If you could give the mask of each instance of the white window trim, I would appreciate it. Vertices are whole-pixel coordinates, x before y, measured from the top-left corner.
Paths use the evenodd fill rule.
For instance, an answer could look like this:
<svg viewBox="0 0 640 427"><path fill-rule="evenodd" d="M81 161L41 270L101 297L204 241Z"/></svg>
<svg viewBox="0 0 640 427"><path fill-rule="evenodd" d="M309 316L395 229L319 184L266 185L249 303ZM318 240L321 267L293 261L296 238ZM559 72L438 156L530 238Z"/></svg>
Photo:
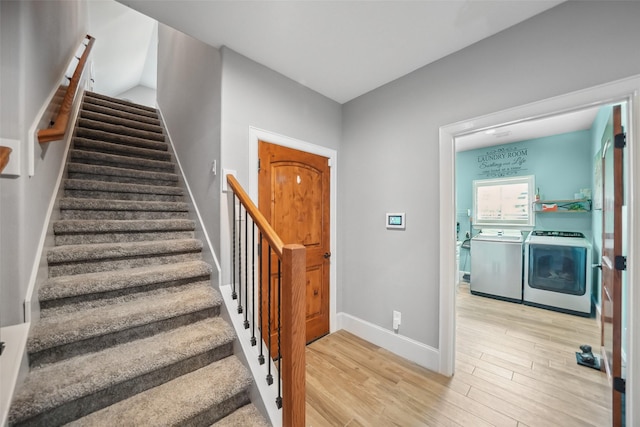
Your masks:
<svg viewBox="0 0 640 427"><path fill-rule="evenodd" d="M507 228L524 229L532 229L535 224L535 215L533 209L532 202L533 194L535 194L535 175L528 175L526 176L520 176L501 178L496 178L477 180L473 180L473 214L474 222L473 226L476 228L488 228L503 229ZM478 219L481 217L478 212L478 195L477 193L478 187L485 187L489 186L514 184L515 183L526 183L528 188L527 209L527 220L510 222L509 220L499 220L485 221Z"/></svg>

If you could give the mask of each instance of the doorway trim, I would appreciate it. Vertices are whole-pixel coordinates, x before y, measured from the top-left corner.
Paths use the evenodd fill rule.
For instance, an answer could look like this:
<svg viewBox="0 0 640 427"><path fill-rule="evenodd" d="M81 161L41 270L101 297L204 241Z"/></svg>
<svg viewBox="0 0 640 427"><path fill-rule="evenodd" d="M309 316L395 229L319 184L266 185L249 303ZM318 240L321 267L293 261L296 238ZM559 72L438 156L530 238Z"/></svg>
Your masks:
<svg viewBox="0 0 640 427"><path fill-rule="evenodd" d="M337 151L332 149L250 126L249 131L249 153L248 157L249 183L248 194L257 206L258 198L258 140L329 158L330 174L330 242L331 261L329 275L330 280L329 317L329 333L337 331L337 251L336 247L337 235L336 221L337 217Z"/></svg>
<svg viewBox="0 0 640 427"><path fill-rule="evenodd" d="M439 197L440 233L440 254L450 254L440 257L439 272L439 372L448 376L453 375L455 367L455 289L452 285L456 279L455 266L456 247L455 224L455 138L467 134L502 125L515 123L599 105L622 101L628 101L629 121L628 140L635 142L627 145L626 165L628 169L628 231L628 303L628 307L640 307L640 289L631 285L640 281L640 239L634 238L640 231L640 116L640 74L628 78L547 99L482 116L442 126L439 131L439 166L440 174ZM634 421L640 419L640 405L640 327L633 327L640 324L640 310L628 310L629 334L627 360L626 413L628 425L635 425Z"/></svg>

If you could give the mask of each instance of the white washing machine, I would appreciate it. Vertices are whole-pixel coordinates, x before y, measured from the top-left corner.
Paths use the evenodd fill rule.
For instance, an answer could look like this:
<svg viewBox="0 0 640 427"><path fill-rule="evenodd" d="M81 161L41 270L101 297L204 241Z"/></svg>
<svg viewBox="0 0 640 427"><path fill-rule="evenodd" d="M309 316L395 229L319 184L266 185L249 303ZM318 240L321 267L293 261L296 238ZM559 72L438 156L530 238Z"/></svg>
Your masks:
<svg viewBox="0 0 640 427"><path fill-rule="evenodd" d="M510 231L482 230L484 231L471 239L471 267L470 290L472 294L491 297L498 299L522 303L522 236L519 230Z"/></svg>
<svg viewBox="0 0 640 427"><path fill-rule="evenodd" d="M523 293L523 300L526 304L583 316L590 316L592 312L592 265L591 244L580 232L542 231L535 230L531 233L525 242L525 269Z"/></svg>

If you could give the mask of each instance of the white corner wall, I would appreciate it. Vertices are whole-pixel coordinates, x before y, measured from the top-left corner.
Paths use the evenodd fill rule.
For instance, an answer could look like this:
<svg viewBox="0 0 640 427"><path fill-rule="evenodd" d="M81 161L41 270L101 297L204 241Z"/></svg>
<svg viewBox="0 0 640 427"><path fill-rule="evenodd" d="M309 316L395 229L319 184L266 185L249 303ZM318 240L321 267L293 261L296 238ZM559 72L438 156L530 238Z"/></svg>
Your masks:
<svg viewBox="0 0 640 427"><path fill-rule="evenodd" d="M94 90L99 93L114 97L138 85L143 85L156 90L157 83L156 72L158 39L157 34L158 23L153 19L114 0L107 1L88 1L89 28L91 35L95 37L97 42L92 52L95 75Z"/></svg>
<svg viewBox="0 0 640 427"><path fill-rule="evenodd" d="M0 112L0 137L20 140L22 156L21 175L16 178L0 177L0 325L7 326L24 322L23 306L32 271L39 261L40 255L38 248L43 229L47 227L46 216L50 201L56 190L55 184L64 161L64 143L58 141L36 146L33 155L35 163L35 176L30 178L27 173L28 162L27 151L28 130L37 119L38 113L52 91L59 85L59 81L75 51L87 33L87 13L85 0L75 1L54 0L50 1L0 1L0 35L2 72L0 76L1 107Z"/></svg>
<svg viewBox="0 0 640 427"><path fill-rule="evenodd" d="M157 101L156 97L157 93L156 89L141 85L138 85L126 91L116 95L115 97L120 99L130 101L139 104L155 108L157 108Z"/></svg>
<svg viewBox="0 0 640 427"><path fill-rule="evenodd" d="M227 48L221 49L223 61L222 86L222 161L219 170L226 169L236 170L239 182L247 189L258 183L249 183L249 168L258 166L249 164L249 136L251 127L335 150L339 153L341 134L341 105ZM230 283L229 224L230 200L226 193L222 195L221 208L221 252L222 284ZM339 305L340 296L337 295Z"/></svg>
<svg viewBox="0 0 640 427"><path fill-rule="evenodd" d="M392 309L402 312L401 335L431 347L438 348L440 258L448 255L440 253L439 182L440 168L450 166L439 164L439 127L640 73L640 57L637 52L640 29L636 22L640 14L640 2L568 2L386 85L344 105L339 196L340 229L338 246L340 250L342 312L390 331L392 327ZM389 231L384 228L384 213L391 212L406 212L406 231Z"/></svg>

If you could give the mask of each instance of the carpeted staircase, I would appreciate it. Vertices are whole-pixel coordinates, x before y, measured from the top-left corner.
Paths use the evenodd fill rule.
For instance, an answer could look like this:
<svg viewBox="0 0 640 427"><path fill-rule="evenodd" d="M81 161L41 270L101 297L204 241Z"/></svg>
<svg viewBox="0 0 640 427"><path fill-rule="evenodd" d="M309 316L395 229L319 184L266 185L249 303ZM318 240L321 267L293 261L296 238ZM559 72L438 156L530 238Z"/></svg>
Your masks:
<svg viewBox="0 0 640 427"><path fill-rule="evenodd" d="M76 128L68 162L63 196L59 203L61 219L53 224L56 246L48 251L49 278L39 289L41 319L32 325L27 344L30 366L28 377L15 394L9 417L10 425L147 426L181 425L264 426L269 425L249 399L250 373L233 353L234 330L219 316L222 299L211 283L211 267L201 259L202 243L194 238L195 223L191 219L156 110L92 93L86 93Z"/></svg>

